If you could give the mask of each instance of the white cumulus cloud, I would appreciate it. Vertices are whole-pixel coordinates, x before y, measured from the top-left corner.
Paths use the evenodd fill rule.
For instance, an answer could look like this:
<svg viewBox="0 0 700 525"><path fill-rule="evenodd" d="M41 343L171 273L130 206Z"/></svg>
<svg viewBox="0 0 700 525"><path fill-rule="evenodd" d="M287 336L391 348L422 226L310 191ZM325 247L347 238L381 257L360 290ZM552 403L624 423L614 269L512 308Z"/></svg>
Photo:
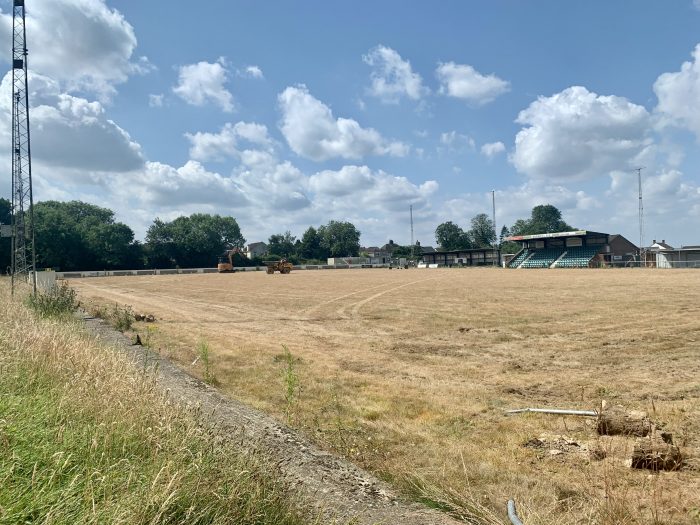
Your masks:
<svg viewBox="0 0 700 525"><path fill-rule="evenodd" d="M262 69L256 65L249 65L242 69L237 72L240 77L244 78L259 79L263 79L264 77Z"/></svg>
<svg viewBox="0 0 700 525"><path fill-rule="evenodd" d="M166 209L180 206L186 204L210 204L230 206L246 206L247 198L233 179L214 172L207 171L199 162L190 160L181 167L177 168L158 162L148 162L145 171L142 176L134 177L134 183L129 190L137 193L143 203Z"/></svg>
<svg viewBox="0 0 700 525"><path fill-rule="evenodd" d="M61 82L65 91L84 90L96 93L102 98L107 98L114 93L114 84L125 82L130 74L146 72L153 68L144 56L133 62L132 56L137 45L137 41L133 28L117 10L107 6L103 0L33 0L26 12L27 33L31 35L28 64L31 69ZM12 20L12 13L1 13L0 18L0 41L4 43L6 49L10 49ZM4 56L9 60L9 53Z"/></svg>
<svg viewBox="0 0 700 525"><path fill-rule="evenodd" d="M343 209L347 212L355 213L359 209L369 212L406 210L412 203L417 209L426 206L428 197L438 190L438 182L430 180L418 185L413 183L404 177L391 175L381 170L373 171L367 166L347 165L338 170L325 170L312 175L309 179L309 187L315 194L315 204L330 207L336 211Z"/></svg>
<svg viewBox="0 0 700 525"><path fill-rule="evenodd" d="M489 158L492 158L504 152L506 148L503 142L497 141L499 142L487 143L483 144L480 150L483 155Z"/></svg>
<svg viewBox="0 0 700 525"><path fill-rule="evenodd" d="M228 157L234 157L239 154L239 145L242 140L254 145L271 148L273 144L273 140L269 137L267 127L256 123L239 122L235 124L226 123L219 133L198 132L193 134L187 132L184 136L191 142L190 155L192 159L203 161L211 161L222 160Z"/></svg>
<svg viewBox="0 0 700 525"><path fill-rule="evenodd" d="M694 133L700 140L700 44L698 44L692 53L693 61L682 63L680 71L664 73L658 77L654 84L654 91L658 99L658 104L656 111L661 115L661 124L674 124L687 129Z"/></svg>
<svg viewBox="0 0 700 525"><path fill-rule="evenodd" d="M291 149L299 155L315 161L322 161L334 158L359 159L369 155L405 156L410 148L404 143L384 139L379 132L371 128L364 128L356 121L352 119L334 117L329 107L311 95L306 87L302 85L295 87L288 87L277 97L282 114L281 130Z"/></svg>
<svg viewBox="0 0 700 525"><path fill-rule="evenodd" d="M162 107L164 104L164 95L162 94L149 94L149 107Z"/></svg>
<svg viewBox="0 0 700 525"><path fill-rule="evenodd" d="M212 63L202 61L195 64L184 65L179 68L179 81L172 91L189 104L196 106L203 106L211 102L227 112L231 112L234 108L233 95L224 87L228 80L228 72L225 59L221 57L216 62Z"/></svg>
<svg viewBox="0 0 700 525"><path fill-rule="evenodd" d="M652 142L646 137L650 127L650 116L644 107L632 103L623 97L613 96L600 96L580 86L574 86L549 97L541 97L520 113L516 121L524 126L516 135L514 152L511 159L517 170L531 177L558 180L580 180L593 178L617 169L624 169L639 161L649 150Z"/></svg>
<svg viewBox="0 0 700 525"><path fill-rule="evenodd" d="M441 85L439 92L445 95L465 100L472 104L479 105L487 104L499 96L509 91L510 83L494 75L483 75L469 65L463 65L452 62L438 64L436 75Z"/></svg>
<svg viewBox="0 0 700 525"><path fill-rule="evenodd" d="M430 91L423 84L421 76L413 71L410 62L404 59L394 50L388 47L379 45L363 56L363 61L372 67L370 94L388 103L396 103L404 96L414 100L418 100Z"/></svg>
<svg viewBox="0 0 700 525"><path fill-rule="evenodd" d="M73 96L61 91L59 83L45 76L30 73L29 84L32 91L30 99L34 102L31 109L32 141L32 157L37 162L55 168L72 168L89 172L119 172L140 169L144 163L140 146L132 141L128 133L106 117L104 108L100 102ZM2 135L10 136L11 109L10 105L11 81L12 72L7 72L0 86L0 93L5 94L0 105Z"/></svg>
<svg viewBox="0 0 700 525"><path fill-rule="evenodd" d="M447 148L448 151L455 152L466 150L473 150L475 147L475 142L473 138L467 135L461 134L453 130L453 131L440 133L440 143Z"/></svg>

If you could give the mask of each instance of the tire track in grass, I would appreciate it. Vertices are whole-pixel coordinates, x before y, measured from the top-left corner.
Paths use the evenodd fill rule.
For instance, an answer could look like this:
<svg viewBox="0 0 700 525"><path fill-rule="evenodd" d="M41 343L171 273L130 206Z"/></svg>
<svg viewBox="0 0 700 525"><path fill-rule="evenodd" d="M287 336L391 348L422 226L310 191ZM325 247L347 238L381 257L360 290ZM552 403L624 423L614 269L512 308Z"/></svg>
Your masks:
<svg viewBox="0 0 700 525"><path fill-rule="evenodd" d="M350 313L350 318L354 318L358 317L360 309L365 305L374 300L386 294L406 287L440 278L440 276L433 277L413 281L399 285L372 295L353 304L341 308L338 312L339 315L345 315L345 311L349 308L351 308Z"/></svg>
<svg viewBox="0 0 700 525"><path fill-rule="evenodd" d="M368 292L391 284L393 283L382 283L382 284L358 290L348 293L342 295L329 300L324 301L304 310L299 313L308 315L320 309L325 306L333 303L361 293Z"/></svg>

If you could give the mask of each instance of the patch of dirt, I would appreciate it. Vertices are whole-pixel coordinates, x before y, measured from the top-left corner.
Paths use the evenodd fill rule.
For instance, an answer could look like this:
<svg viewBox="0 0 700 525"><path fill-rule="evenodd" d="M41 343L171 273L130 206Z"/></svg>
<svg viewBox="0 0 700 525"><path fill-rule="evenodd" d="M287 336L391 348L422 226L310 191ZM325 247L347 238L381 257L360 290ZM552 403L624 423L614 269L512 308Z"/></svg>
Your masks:
<svg viewBox="0 0 700 525"><path fill-rule="evenodd" d="M166 358L143 347L133 345L129 338L113 329L100 319L84 316L83 320L88 330L110 346L132 357L136 366L143 367L145 362L156 371L158 384L176 403L188 408L195 408L205 424L217 429L221 438L242 441L253 450L262 450L280 470L289 485L301 491L318 511L327 519L342 522L350 520L355 524L457 525L457 521L442 513L402 499L391 487L348 461L320 449L304 437L271 417L222 394L207 384L189 375Z"/></svg>
<svg viewBox="0 0 700 525"><path fill-rule="evenodd" d="M552 456L561 456L571 454L587 456L595 460L600 460L606 457L606 452L597 443L588 443L580 441L564 435L559 435L543 433L538 437L527 440L522 446L534 449L539 452L541 457Z"/></svg>

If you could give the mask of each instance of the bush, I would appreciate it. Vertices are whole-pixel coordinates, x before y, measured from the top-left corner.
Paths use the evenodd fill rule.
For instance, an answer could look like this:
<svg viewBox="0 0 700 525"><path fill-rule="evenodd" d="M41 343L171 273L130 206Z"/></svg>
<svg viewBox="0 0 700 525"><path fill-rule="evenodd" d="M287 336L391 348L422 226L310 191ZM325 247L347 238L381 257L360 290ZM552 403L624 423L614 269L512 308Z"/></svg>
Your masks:
<svg viewBox="0 0 700 525"><path fill-rule="evenodd" d="M131 329L134 321L134 315L131 306L127 306L121 307L117 304L115 304L110 316L110 320L115 328L119 331L123 332Z"/></svg>
<svg viewBox="0 0 700 525"><path fill-rule="evenodd" d="M59 285L55 284L50 288L44 291L37 291L37 293L29 296L27 301L29 306L43 317L58 317L71 314L78 308L79 304L75 290L71 289L65 281Z"/></svg>

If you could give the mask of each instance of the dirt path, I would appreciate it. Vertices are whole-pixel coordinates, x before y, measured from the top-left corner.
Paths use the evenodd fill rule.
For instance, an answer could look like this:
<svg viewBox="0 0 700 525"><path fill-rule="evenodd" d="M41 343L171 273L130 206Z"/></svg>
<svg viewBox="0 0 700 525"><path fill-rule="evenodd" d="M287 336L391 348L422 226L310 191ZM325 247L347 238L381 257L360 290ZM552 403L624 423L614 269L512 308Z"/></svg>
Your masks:
<svg viewBox="0 0 700 525"><path fill-rule="evenodd" d="M159 384L178 403L189 408L196 407L206 423L218 429L221 436L244 441L250 448L264 451L279 468L291 486L297 488L326 519L344 523L350 520L355 524L456 525L458 522L439 512L402 500L394 490L365 471L334 455L321 450L301 435L268 416L220 393L209 385L187 374L167 359L142 347L133 346L127 337L113 329L100 319L85 317L86 328L101 340L134 358L135 364L140 367L146 362L157 370Z"/></svg>

